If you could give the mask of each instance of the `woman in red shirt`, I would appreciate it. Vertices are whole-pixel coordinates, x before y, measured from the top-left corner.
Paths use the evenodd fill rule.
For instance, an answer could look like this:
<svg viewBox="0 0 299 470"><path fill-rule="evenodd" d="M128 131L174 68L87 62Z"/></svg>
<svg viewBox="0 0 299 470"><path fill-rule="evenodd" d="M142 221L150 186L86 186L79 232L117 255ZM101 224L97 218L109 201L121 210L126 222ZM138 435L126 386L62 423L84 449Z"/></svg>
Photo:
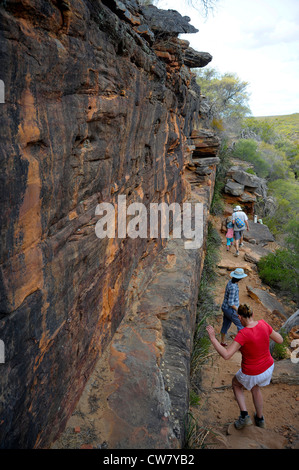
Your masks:
<svg viewBox="0 0 299 470"><path fill-rule="evenodd" d="M241 369L237 372L232 381L232 385L235 397L239 406L241 414L234 424L237 429L240 429L247 425L253 424L247 411L243 389L244 387L251 391L254 405L256 410L255 419L255 424L260 427L265 427L265 421L263 415L263 399L260 387L268 385L270 383L274 366L274 361L270 353L269 346L269 338L278 343L282 343L283 339L281 335L273 330L271 326L263 320L255 321L253 318L253 313L250 307L245 304L238 307L238 316L244 329L239 330L233 342L228 348L223 347L216 338L214 328L209 325L206 328L212 343L217 352L226 360L230 359L239 349L242 355Z"/></svg>

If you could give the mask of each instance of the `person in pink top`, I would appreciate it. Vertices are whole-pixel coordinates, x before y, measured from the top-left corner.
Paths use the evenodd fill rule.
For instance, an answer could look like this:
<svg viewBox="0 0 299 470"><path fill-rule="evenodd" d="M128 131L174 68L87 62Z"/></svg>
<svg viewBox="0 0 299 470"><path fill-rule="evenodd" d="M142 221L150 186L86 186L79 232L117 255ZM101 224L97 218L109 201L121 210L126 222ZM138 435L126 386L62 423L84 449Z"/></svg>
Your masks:
<svg viewBox="0 0 299 470"><path fill-rule="evenodd" d="M228 252L229 250L231 245L233 245L234 239L234 226L232 222L232 218L231 216L227 218L226 223L227 232L226 233L226 248Z"/></svg>
<svg viewBox="0 0 299 470"><path fill-rule="evenodd" d="M270 383L274 367L274 361L270 353L269 345L270 339L281 344L283 340L282 336L277 332L275 332L269 324L263 320L255 321L253 318L253 313L251 309L248 305L244 304L239 306L238 311L238 316L244 329L239 330L232 344L227 348L223 347L216 338L214 329L210 324L206 327L208 334L213 345L217 352L226 360L230 359L238 350L242 356L241 367L233 378L232 383L234 394L240 409L240 416L234 423L237 430L253 423L247 411L244 393L244 388L251 391L252 397L256 412L254 417L256 426L265 427L265 420L263 414L263 399L260 387L268 385Z"/></svg>

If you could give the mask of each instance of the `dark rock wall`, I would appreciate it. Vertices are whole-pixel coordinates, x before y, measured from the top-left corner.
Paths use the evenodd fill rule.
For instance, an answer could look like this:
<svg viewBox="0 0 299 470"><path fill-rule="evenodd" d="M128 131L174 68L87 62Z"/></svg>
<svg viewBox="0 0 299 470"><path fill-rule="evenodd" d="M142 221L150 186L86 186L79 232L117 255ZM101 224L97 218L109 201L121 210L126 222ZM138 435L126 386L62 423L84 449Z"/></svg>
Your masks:
<svg viewBox="0 0 299 470"><path fill-rule="evenodd" d="M153 6L143 10L134 2L73 0L67 1L24 0L0 2L0 47L1 79L5 84L5 103L0 105L1 159L1 242L0 261L1 265L0 338L5 343L5 363L0 365L0 448L35 448L47 446L49 438L69 417L97 360L112 337L124 315L126 289L139 260L146 255L149 265L162 247L161 240L148 243L147 239L98 239L95 234L95 206L101 202L115 203L119 194L127 195L127 202L182 202L186 197L188 185L183 176L187 140L199 118L199 91L189 67L203 66L211 60L211 55L192 51L187 42L178 40L178 32L195 32L188 18L171 13L171 22Z"/></svg>

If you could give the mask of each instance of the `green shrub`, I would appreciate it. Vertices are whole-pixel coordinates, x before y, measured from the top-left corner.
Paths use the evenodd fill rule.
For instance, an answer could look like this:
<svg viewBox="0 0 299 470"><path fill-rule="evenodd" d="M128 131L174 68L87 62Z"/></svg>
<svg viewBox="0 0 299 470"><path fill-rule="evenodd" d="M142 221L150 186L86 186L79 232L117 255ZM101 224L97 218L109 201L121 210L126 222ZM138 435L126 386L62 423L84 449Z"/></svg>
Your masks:
<svg viewBox="0 0 299 470"><path fill-rule="evenodd" d="M220 157L220 162L217 166L215 183L213 197L210 209L210 213L214 215L219 215L223 213L224 209L224 204L222 194L225 185L226 179L226 174L231 165L230 154L230 150L229 150L227 141L224 137L221 141L221 144L218 156Z"/></svg>
<svg viewBox="0 0 299 470"><path fill-rule="evenodd" d="M280 344L276 343L275 344L272 353L273 358L277 360L279 360L286 359L288 354L289 341L288 336L284 330L282 329L280 332L280 333L283 338L283 343Z"/></svg>
<svg viewBox="0 0 299 470"><path fill-rule="evenodd" d="M214 297L214 285L216 278L215 268L219 258L219 247L221 244L221 237L218 232L213 226L210 221L208 225L208 230L206 250L206 254L199 289L197 309L197 322L193 342L193 347L191 359L191 378L195 377L195 375L200 366L205 362L210 346L210 342L205 329L207 317L208 318L214 315L217 308Z"/></svg>
<svg viewBox="0 0 299 470"><path fill-rule="evenodd" d="M190 396L189 401L190 406L198 406L200 403L200 398L197 393L193 390L191 388L190 392Z"/></svg>
<svg viewBox="0 0 299 470"><path fill-rule="evenodd" d="M288 296L292 301L299 302L299 255L287 248L278 250L274 253L270 253L259 261L258 266L259 275L263 282L272 287L276 290Z"/></svg>
<svg viewBox="0 0 299 470"><path fill-rule="evenodd" d="M273 123L269 122L264 119L263 120L259 120L253 117L250 117L245 119L243 124L243 128L248 130L255 134L255 135L260 137L264 142L266 142L270 143L274 141L276 137L276 133L274 128Z"/></svg>
<svg viewBox="0 0 299 470"><path fill-rule="evenodd" d="M295 180L290 180L281 179L270 182L268 185L269 194L275 198L277 202L277 208L274 215L266 217L264 221L274 235L284 234L290 230L289 225L291 222L299 224L298 218L299 210L299 183ZM297 238L299 235L297 231Z"/></svg>
<svg viewBox="0 0 299 470"><path fill-rule="evenodd" d="M210 213L214 215L219 215L223 214L224 208L224 204L222 196L222 192L224 188L225 185L224 181L220 180L221 179L216 179L214 189L213 198L212 200L210 209Z"/></svg>
<svg viewBox="0 0 299 470"><path fill-rule="evenodd" d="M249 162L253 164L254 170L259 177L266 178L269 174L271 170L271 166L262 156L259 150L258 142L252 139L240 139L235 143L232 154L233 154L233 157Z"/></svg>
<svg viewBox="0 0 299 470"><path fill-rule="evenodd" d="M260 177L265 178L271 181L287 178L294 179L294 172L293 170L296 166L296 161L293 162L293 167L290 161L288 159L285 152L277 148L272 144L264 142L258 142L253 139L240 139L235 144L233 150L233 156L239 159L252 163L256 174Z"/></svg>

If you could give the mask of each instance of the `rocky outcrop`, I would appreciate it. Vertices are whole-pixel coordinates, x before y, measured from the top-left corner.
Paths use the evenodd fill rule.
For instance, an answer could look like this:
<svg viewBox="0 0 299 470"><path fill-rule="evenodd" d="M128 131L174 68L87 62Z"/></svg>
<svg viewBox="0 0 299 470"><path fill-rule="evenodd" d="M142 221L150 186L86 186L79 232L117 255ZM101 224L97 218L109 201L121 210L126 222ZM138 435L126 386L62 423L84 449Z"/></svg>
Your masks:
<svg viewBox="0 0 299 470"><path fill-rule="evenodd" d="M267 245L267 244L275 241L274 237L267 226L263 224L259 223L254 223L254 221L250 220L248 221L249 227L249 231L244 230L244 240L245 240L253 244L257 244L263 246Z"/></svg>
<svg viewBox="0 0 299 470"><path fill-rule="evenodd" d="M274 198L267 195L267 185L266 180L246 171L244 164L242 165L234 164L227 172L226 177L226 183L224 188L225 198L230 204L241 204L246 209L247 213L252 215L257 214L259 218L273 215L276 209L276 202ZM251 165L247 163L246 166Z"/></svg>
<svg viewBox="0 0 299 470"><path fill-rule="evenodd" d="M229 176L237 183L243 186L244 190L246 190L250 192L254 192L259 193L264 198L267 194L267 189L265 180L245 171L241 168L237 166L232 166L227 173L227 176Z"/></svg>
<svg viewBox="0 0 299 470"><path fill-rule="evenodd" d="M260 245L255 243L252 243L250 247L248 246L245 248L243 248L243 251L245 251L244 258L244 260L254 264L258 264L258 263L262 257L266 256L272 251ZM256 239L249 239L252 241L254 240L256 243Z"/></svg>
<svg viewBox="0 0 299 470"><path fill-rule="evenodd" d="M190 186L194 173L186 167L192 156L192 131L203 127L200 112L200 90L189 67L205 65L211 57L204 53L194 53L187 42L178 38L179 32L195 32L188 19L174 12L161 12L154 7L141 7L133 0L93 2L87 1L62 2L39 0L7 1L0 6L1 37L0 58L5 86L5 103L0 105L1 153L2 182L1 189L1 264L0 337L5 345L5 364L1 364L2 404L0 427L1 448L46 448L65 426L98 360L103 354L134 299L134 292L127 289L136 278L142 291L150 281L150 267L165 244L164 239L128 238L96 238L95 227L98 220L95 210L98 203L109 202L117 209L118 195L126 195L128 205L140 201L147 209L151 202L183 203L190 194ZM192 337L192 324L188 333Z"/></svg>
<svg viewBox="0 0 299 470"><path fill-rule="evenodd" d="M270 313L275 313L283 318L287 318L285 310L282 304L277 299L275 295L270 293L265 290L256 288L252 288L252 287L248 285L246 286L248 293L248 295L268 309Z"/></svg>
<svg viewBox="0 0 299 470"><path fill-rule="evenodd" d="M156 36L163 35L166 37L173 35L177 35L181 33L195 33L199 31L194 26L190 24L190 18L187 16L182 17L177 11L173 10L164 10L160 9L153 5L149 5L147 6L142 6L141 11L145 22L155 34ZM126 3L131 3L127 1Z"/></svg>
<svg viewBox="0 0 299 470"><path fill-rule="evenodd" d="M299 328L299 310L297 310L297 311L287 318L288 319L284 322L279 331L283 336L288 335L291 340L295 340L295 341L292 345L292 341L291 343L291 347L295 347L298 351ZM272 352L274 348L275 344L273 340L270 343L270 351ZM296 359L294 362L296 364L298 363L298 359L295 353Z"/></svg>
<svg viewBox="0 0 299 470"><path fill-rule="evenodd" d="M299 386L299 372L298 363L292 362L288 359L275 362L275 365L271 381L273 384L280 383L291 385Z"/></svg>
<svg viewBox="0 0 299 470"><path fill-rule="evenodd" d="M242 185L230 179L229 178L226 182L226 184L224 190L225 192L230 194L234 196L240 196L244 193L245 187Z"/></svg>

